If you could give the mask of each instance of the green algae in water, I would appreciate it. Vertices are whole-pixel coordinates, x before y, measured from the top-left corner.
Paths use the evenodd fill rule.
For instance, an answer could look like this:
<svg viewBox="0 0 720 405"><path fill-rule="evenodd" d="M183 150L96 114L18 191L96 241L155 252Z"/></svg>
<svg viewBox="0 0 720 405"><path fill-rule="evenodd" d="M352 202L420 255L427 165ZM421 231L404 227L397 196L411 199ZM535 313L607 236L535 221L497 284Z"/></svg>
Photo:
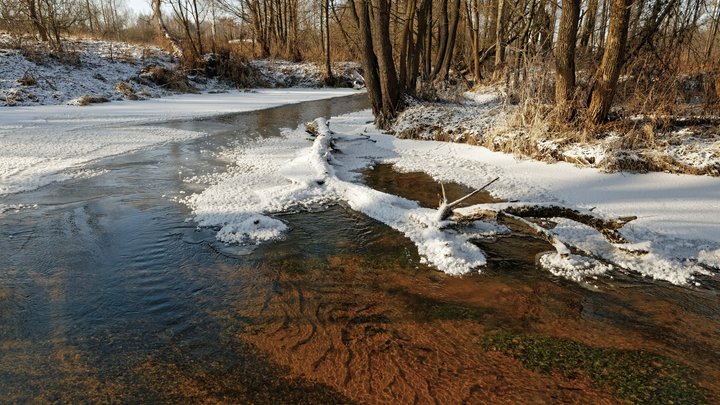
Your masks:
<svg viewBox="0 0 720 405"><path fill-rule="evenodd" d="M427 311L427 318L443 320L472 320L479 321L484 314L482 309L466 307L453 303L438 301Z"/></svg>
<svg viewBox="0 0 720 405"><path fill-rule="evenodd" d="M616 396L636 404L707 404L705 393L689 379L689 375L693 372L691 368L668 358L652 353L643 351L590 347L575 341L549 337L501 332L484 337L479 343L485 351L500 351L521 361L525 367L544 373L559 372L568 378L572 378L579 372L583 372L593 379L598 388L612 387Z"/></svg>

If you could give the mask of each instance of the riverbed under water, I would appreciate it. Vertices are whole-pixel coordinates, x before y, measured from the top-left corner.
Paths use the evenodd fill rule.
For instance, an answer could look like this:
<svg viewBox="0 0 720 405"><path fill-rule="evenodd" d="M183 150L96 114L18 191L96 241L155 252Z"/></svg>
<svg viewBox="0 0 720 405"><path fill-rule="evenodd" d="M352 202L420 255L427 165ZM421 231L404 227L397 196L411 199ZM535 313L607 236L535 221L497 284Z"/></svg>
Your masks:
<svg viewBox="0 0 720 405"><path fill-rule="evenodd" d="M720 399L720 304L716 289L693 290L620 273L582 285L555 277L535 266L536 254L553 249L546 242L518 232L476 242L488 255L488 266L479 274L453 278L422 264L413 244L400 233L339 203L322 211L281 215L292 230L284 241L252 248L221 245L212 229L197 230L188 208L176 199L201 191L206 185L185 182L181 179L225 169L229 165L215 154L241 138L279 136L281 127L294 128L321 115L327 117L366 108L366 96L361 95L195 121L167 123L170 127L207 131L210 135L189 142L170 144L96 162L84 168L106 171L101 175L54 184L35 191L4 197L4 204L39 205L0 215L0 403L152 403L303 404L622 403L617 387L597 382L588 372L567 373L535 369L505 351L488 349L487 338L506 331L521 336L549 336L595 348L614 348L636 353L654 353L691 368L686 382L697 385L709 404ZM395 172L390 165L379 164L363 174L365 185L436 207L439 187L427 174ZM461 185L445 186L451 201L469 191ZM471 204L493 201L488 194L477 196Z"/></svg>

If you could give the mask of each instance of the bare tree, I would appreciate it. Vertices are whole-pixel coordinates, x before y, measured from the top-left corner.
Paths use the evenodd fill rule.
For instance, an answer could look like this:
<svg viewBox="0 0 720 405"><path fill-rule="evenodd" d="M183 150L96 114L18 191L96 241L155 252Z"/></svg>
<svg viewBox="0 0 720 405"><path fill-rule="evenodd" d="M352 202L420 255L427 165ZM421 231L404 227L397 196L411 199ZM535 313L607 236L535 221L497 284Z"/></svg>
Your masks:
<svg viewBox="0 0 720 405"><path fill-rule="evenodd" d="M162 0L153 0L152 5L154 14L154 18L156 21L158 26L158 30L161 36L165 38L170 44L176 56L182 56L183 52L182 47L180 41L170 34L167 28L163 19L161 10L162 6Z"/></svg>
<svg viewBox="0 0 720 405"><path fill-rule="evenodd" d="M588 120L593 124L599 124L606 121L614 96L623 62L623 57L627 39L628 27L632 4L629 0L613 0L610 12L610 18L606 46L601 65L596 75L596 81L592 89L588 115Z"/></svg>
<svg viewBox="0 0 720 405"><path fill-rule="evenodd" d="M505 0L498 0L497 17L497 24L495 28L495 36L496 40L495 49L495 63L494 67L493 80L496 81L500 80L502 76L504 57L505 40L504 29Z"/></svg>
<svg viewBox="0 0 720 405"><path fill-rule="evenodd" d="M460 18L460 0L453 0L450 11L451 19L447 40L447 44L444 46L445 52L442 63L439 68L436 74L437 76L436 80L445 80L448 75L454 52L458 25Z"/></svg>
<svg viewBox="0 0 720 405"><path fill-rule="evenodd" d="M577 38L578 23L580 11L580 0L562 0L562 6L561 19L558 33L558 37L555 55L556 61L556 79L555 100L557 105L563 108L567 107L567 102L573 98L575 87L575 54Z"/></svg>
<svg viewBox="0 0 720 405"><path fill-rule="evenodd" d="M48 35L47 31L45 27L42 23L39 15L36 0L24 0L27 8L28 17L37 31L42 41L48 42Z"/></svg>

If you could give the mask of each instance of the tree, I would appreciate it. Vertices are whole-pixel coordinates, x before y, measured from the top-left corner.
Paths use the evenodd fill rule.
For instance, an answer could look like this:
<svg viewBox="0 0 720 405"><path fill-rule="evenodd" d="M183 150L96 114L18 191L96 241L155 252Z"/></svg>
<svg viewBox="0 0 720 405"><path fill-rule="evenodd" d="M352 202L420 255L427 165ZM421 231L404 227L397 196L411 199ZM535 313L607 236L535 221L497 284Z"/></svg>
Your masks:
<svg viewBox="0 0 720 405"><path fill-rule="evenodd" d="M497 22L495 34L496 41L495 48L495 63L494 67L493 80L497 81L501 79L502 75L504 59L505 38L504 33L504 18L505 0L498 0L497 15Z"/></svg>
<svg viewBox="0 0 720 405"><path fill-rule="evenodd" d="M598 0L588 0L588 8L586 12L582 30L580 37L580 47L587 47L590 43L590 39L594 31L598 6Z"/></svg>
<svg viewBox="0 0 720 405"><path fill-rule="evenodd" d="M441 81L446 79L448 75L454 52L457 30L460 14L460 0L453 0L450 11L451 13L451 21L447 38L447 42L444 47L445 51L442 62L436 74L437 76L436 80Z"/></svg>
<svg viewBox="0 0 720 405"><path fill-rule="evenodd" d="M162 13L161 9L162 5L162 0L153 0L152 4L154 15L153 16L157 23L160 36L165 38L170 44L176 56L181 57L183 53L180 41L170 34L166 26L162 17Z"/></svg>
<svg viewBox="0 0 720 405"><path fill-rule="evenodd" d="M387 0L372 0L373 10L372 37L373 48L377 57L379 72L383 104L382 109L382 113L379 119L379 126L383 127L387 127L393 118L399 108L399 104L401 97L401 92L397 75L394 63L393 52L390 37L390 2Z"/></svg>
<svg viewBox="0 0 720 405"><path fill-rule="evenodd" d="M38 9L37 5L36 0L24 0L27 7L28 16L39 35L42 41L47 42L48 40L48 36L46 28L43 25L38 14Z"/></svg>
<svg viewBox="0 0 720 405"><path fill-rule="evenodd" d="M409 56L407 55L411 54L412 40L410 37L416 9L416 0L407 0L406 7L405 19L403 27L399 63L399 82L402 89L404 90L407 85L407 64Z"/></svg>
<svg viewBox="0 0 720 405"><path fill-rule="evenodd" d="M611 107L621 69L624 61L623 57L627 40L627 36L632 4L630 0L613 0L610 12L610 16L606 46L601 65L596 75L596 81L592 89L588 114L588 121L593 124L599 124L606 121Z"/></svg>
<svg viewBox="0 0 720 405"><path fill-rule="evenodd" d="M556 105L563 109L567 107L568 102L573 98L575 87L575 54L577 38L578 23L580 11L580 0L562 0L562 6L561 19L559 29L555 55L556 61L556 80L555 97Z"/></svg>

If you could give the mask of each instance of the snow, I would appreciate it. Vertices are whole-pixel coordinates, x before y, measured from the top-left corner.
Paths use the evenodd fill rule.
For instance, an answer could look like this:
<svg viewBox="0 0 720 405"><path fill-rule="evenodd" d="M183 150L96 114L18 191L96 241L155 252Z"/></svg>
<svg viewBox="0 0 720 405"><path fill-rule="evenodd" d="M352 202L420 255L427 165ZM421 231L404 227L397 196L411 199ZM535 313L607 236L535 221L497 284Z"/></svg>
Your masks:
<svg viewBox="0 0 720 405"><path fill-rule="evenodd" d="M388 151L376 147L374 142L359 133L365 129L368 118L366 113L333 118L333 129L342 128L342 133L331 135L323 119L318 119L318 135L311 146L303 129L287 130L284 139L265 139L246 142L232 153L236 166L243 169L217 175L212 186L201 193L188 197L185 202L193 209L196 221L203 227L220 227L217 238L225 243L260 243L267 240L260 230L246 227L250 218L276 211L283 211L305 206L326 204L338 200L347 202L350 207L398 230L415 243L424 259L446 273L459 275L486 264L485 254L468 240L493 233L488 224L467 233L441 229L434 219L435 211L419 207L417 202L381 192L348 180L356 178L356 170L369 166L376 159L382 158ZM338 148L344 152L331 158L330 148ZM276 230L280 232L286 226L278 221ZM335 137L335 146L331 146L331 137ZM238 190L243 190L242 196L237 197ZM501 227L494 225L499 232Z"/></svg>
<svg viewBox="0 0 720 405"><path fill-rule="evenodd" d="M698 262L708 265L713 267L720 268L720 249L714 251L710 251L700 250L698 257Z"/></svg>
<svg viewBox="0 0 720 405"><path fill-rule="evenodd" d="M62 181L82 176L97 174L81 170L70 170L97 159L129 152L168 142L183 141L205 135L197 132L166 128L149 124L181 119L186 120L222 114L263 109L281 105L353 94L357 91L346 89L263 89L250 92L236 92L217 94L189 94L142 101L121 101L83 107L65 105L0 108L0 195L29 191L56 181Z"/></svg>
<svg viewBox="0 0 720 405"><path fill-rule="evenodd" d="M371 125L372 114L365 111L330 119L334 142L329 146L327 134L321 134L311 146L303 129L286 130L284 139L249 140L230 153L237 169L215 177L213 187L186 199L201 226L222 227L217 237L224 242L258 243L265 241L253 232L238 235L237 224L246 223L249 216L320 205L339 200L345 201L353 208L398 230L416 244L423 260L450 274L460 275L476 270L486 263L485 254L468 240L498 235L506 231L502 226L480 222L474 226L458 229L446 228L450 221L436 222L436 211L419 207L416 202L373 190L359 183L357 171L381 163L394 163L398 170L426 172L439 181L453 181L478 188L497 175L501 179L489 188L496 197L512 200L565 205L606 218L634 215L639 217L620 231L633 243L626 245L612 245L594 229L570 220L556 219L557 225L551 232L559 250L539 263L555 274L575 280L604 274L612 270L627 271L682 285L694 284L697 274L709 273L698 262L715 268L720 247L720 180L703 176L682 176L659 173L629 175L603 173L595 169L582 169L566 163L548 164L530 161L516 161L512 157L476 146L441 142L404 140L382 134ZM570 254L565 243L588 256ZM236 198L239 189L243 191L242 199ZM327 154L338 148L342 153Z"/></svg>
<svg viewBox="0 0 720 405"><path fill-rule="evenodd" d="M177 65L176 60L171 54L158 48L141 46L122 42L102 41L85 38L63 38L64 53L59 55L50 51L45 45L36 43L31 37L17 38L0 32L0 106L22 106L66 104L77 105L79 99L85 95L103 97L109 101L118 101L128 97L117 89L119 84L140 100L171 96L175 94L158 83L155 68L161 68L171 72ZM248 79L257 86L273 88L280 87L292 87L321 88L325 73L324 67L316 63L299 62L295 63L281 60L254 60L248 63L257 76ZM236 90L234 86L216 77L188 76L187 84L197 91L225 92ZM357 74L358 63L333 63L333 73L347 83L359 87L363 84L362 77Z"/></svg>
<svg viewBox="0 0 720 405"><path fill-rule="evenodd" d="M553 164L524 160L467 144L399 139L376 130L370 110L329 119L331 133L325 130L323 120L318 120L319 134L311 144L303 128L285 129L284 137L238 141L236 147L222 152L231 163L226 172L190 179L211 185L202 192L184 197L198 226L218 228L217 239L245 251L254 245L284 238L289 227L272 214L292 210L320 209L331 202L343 201L354 209L399 231L415 244L424 261L449 274L459 275L482 269L487 257L471 240L492 237L508 232L507 228L491 221L478 221L466 227L449 227L451 221L437 221L437 211L420 207L418 203L361 185L359 171L380 163L392 163L397 170L425 172L439 182L457 182L477 189L496 177L501 178L488 189L495 197L529 203L561 205L594 213L603 218L638 216L620 231L632 244L612 245L594 229L570 220L557 219L555 228L546 231L553 237L557 251L540 256L538 264L555 275L578 281L619 270L681 285L695 285L702 274L716 274L720 267L720 177L651 173L645 174L607 173L562 162ZM100 174L85 167L91 161L171 142L181 142L206 135L198 132L168 128L159 124L172 120L187 120L357 93L349 89L271 89L223 92L207 91L218 83L208 83L201 94L175 95L135 83L135 90L157 98L126 102L115 90L116 79L124 80L138 74L140 47L113 45L113 60L109 60L109 43L82 40L75 46L93 51L79 54L80 66L52 63L31 65L18 51L3 49L0 61L0 92L6 101L12 96L15 107L0 107L0 196L32 190L54 182ZM465 93L472 100L440 108L417 105L408 109L395 130L406 128L409 135L432 140L435 136L457 140L470 130L480 135L506 116L500 101L493 96ZM667 146L677 159L700 167L718 157L717 141L709 137L703 145L691 142L685 133ZM298 64L261 62L267 80L301 82L316 70ZM603 161L605 148L576 148L566 152L587 160ZM114 102L84 106L65 104L86 94L106 95ZM0 216L33 207L34 201L19 206L0 203ZM39 85L17 87L24 72L34 73ZM401 125L429 117L421 134ZM159 63L170 63L166 55L149 53ZM619 142L610 135L604 142Z"/></svg>
<svg viewBox="0 0 720 405"><path fill-rule="evenodd" d="M557 252L552 252L541 255L538 261L541 266L549 271L554 275L580 282L591 276L601 275L612 269L612 265L605 264L594 259L586 257L571 254L566 257L562 257L561 253Z"/></svg>

